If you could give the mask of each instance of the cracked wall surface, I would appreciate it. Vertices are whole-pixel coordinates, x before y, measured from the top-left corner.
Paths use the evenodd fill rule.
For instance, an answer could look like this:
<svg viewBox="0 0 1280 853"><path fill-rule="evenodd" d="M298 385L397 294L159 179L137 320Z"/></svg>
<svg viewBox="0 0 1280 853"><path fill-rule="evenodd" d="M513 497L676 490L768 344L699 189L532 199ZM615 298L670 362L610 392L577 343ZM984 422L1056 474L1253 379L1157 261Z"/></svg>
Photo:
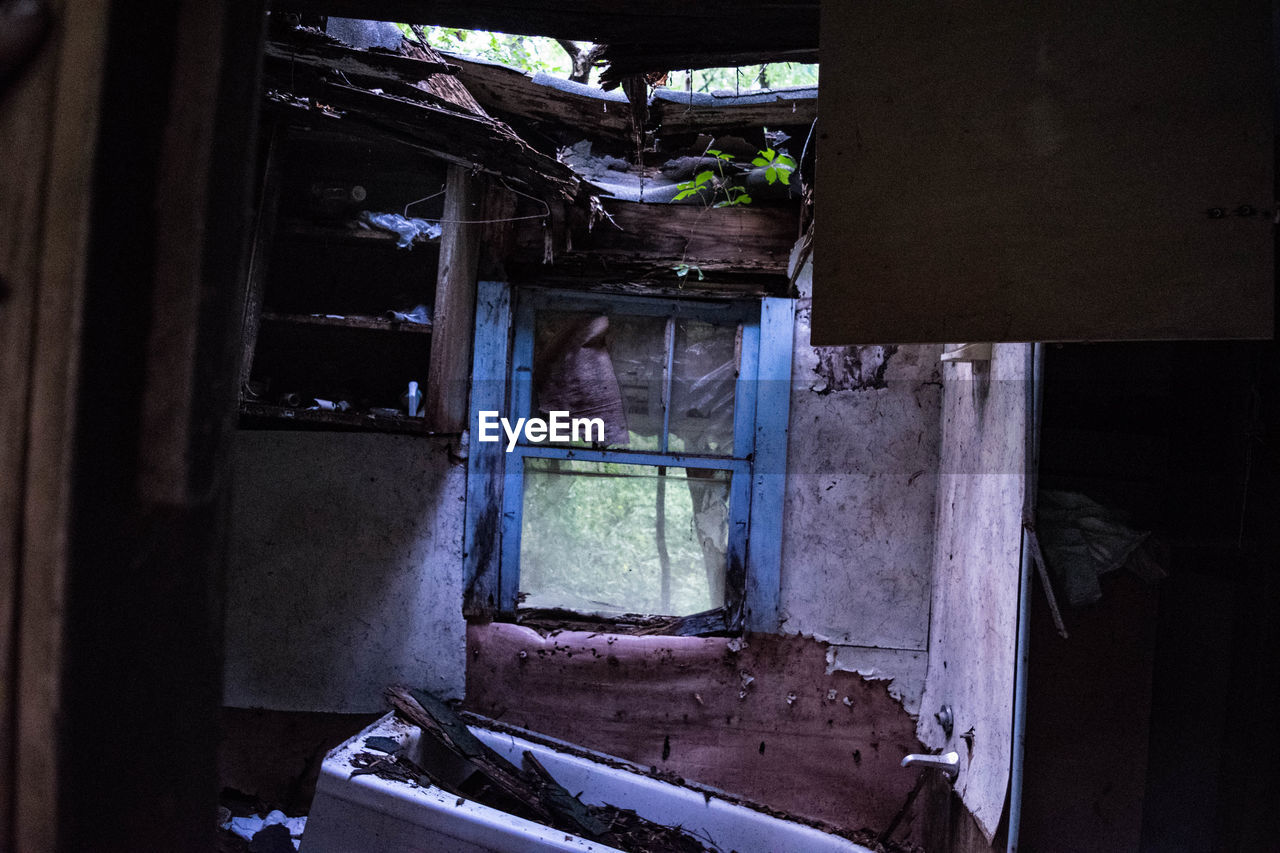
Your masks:
<svg viewBox="0 0 1280 853"><path fill-rule="evenodd" d="M810 305L806 275L801 276L795 335L782 562L783 631L805 633L846 648L833 655L833 667L855 671L873 669L876 677L897 682L890 690L916 710L923 685L923 653L927 650L937 477L940 455L942 392L940 345L815 347L809 344Z"/></svg>
<svg viewBox="0 0 1280 853"><path fill-rule="evenodd" d="M995 344L991 362L948 364L945 374L943 444L928 665L922 705L929 713L919 715L918 735L933 749L956 749L961 755L960 774L954 786L989 842L1003 813L1011 759L1014 674L1020 581L1020 550L1028 448L1029 344ZM954 729L949 737L931 713L946 703L954 713Z"/></svg>

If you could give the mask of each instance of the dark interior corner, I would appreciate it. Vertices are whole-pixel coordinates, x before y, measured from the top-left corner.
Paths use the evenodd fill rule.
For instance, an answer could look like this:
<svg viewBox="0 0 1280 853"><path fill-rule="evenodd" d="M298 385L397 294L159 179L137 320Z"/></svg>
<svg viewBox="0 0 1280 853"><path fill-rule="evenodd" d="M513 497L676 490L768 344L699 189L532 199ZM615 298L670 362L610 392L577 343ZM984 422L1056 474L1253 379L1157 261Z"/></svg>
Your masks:
<svg viewBox="0 0 1280 853"><path fill-rule="evenodd" d="M1276 456L1269 437L1276 431L1278 351L1273 343L1136 343L1051 346L1047 353L1040 469L1042 488L1079 489L1124 511L1137 527L1150 531L1169 576L1153 585L1124 570L1104 578L1101 601L1066 613L1067 641L1056 634L1040 589L1036 590L1029 689L1025 834L1029 844L1053 850L1128 849L1265 849L1270 843L1266 820L1249 805L1268 801L1276 792L1275 745L1256 736L1276 698L1277 587Z"/></svg>

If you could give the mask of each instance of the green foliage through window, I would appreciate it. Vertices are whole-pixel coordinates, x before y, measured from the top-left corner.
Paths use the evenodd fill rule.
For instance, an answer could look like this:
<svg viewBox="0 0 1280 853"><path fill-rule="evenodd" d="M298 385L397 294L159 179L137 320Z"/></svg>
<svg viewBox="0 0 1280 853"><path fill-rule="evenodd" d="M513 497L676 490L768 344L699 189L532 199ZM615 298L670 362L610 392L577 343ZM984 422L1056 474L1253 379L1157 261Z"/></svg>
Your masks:
<svg viewBox="0 0 1280 853"><path fill-rule="evenodd" d="M426 26L421 28L426 35L428 44L435 49L497 62L529 72L543 72L567 78L571 70L570 58L563 48L553 38L516 35L494 32L443 27ZM406 24L396 24L408 39L415 40L411 27Z"/></svg>

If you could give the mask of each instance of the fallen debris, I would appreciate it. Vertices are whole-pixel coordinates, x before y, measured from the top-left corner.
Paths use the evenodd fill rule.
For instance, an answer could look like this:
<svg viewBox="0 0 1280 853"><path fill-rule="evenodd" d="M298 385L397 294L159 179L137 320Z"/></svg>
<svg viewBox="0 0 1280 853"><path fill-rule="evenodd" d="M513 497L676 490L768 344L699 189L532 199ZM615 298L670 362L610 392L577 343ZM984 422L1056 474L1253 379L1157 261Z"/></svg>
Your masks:
<svg viewBox="0 0 1280 853"><path fill-rule="evenodd" d="M272 810L265 816L253 816L231 817L229 813L220 826L244 841L250 842L248 849L253 853L264 853L287 846L289 850L297 849L306 824L307 817L288 817L280 810Z"/></svg>
<svg viewBox="0 0 1280 853"><path fill-rule="evenodd" d="M381 777L419 784L432 784L447 791L581 837L633 853L706 853L713 850L680 828L664 826L637 816L633 811L606 806L589 806L561 786L529 751L524 753L524 769L517 768L473 736L464 721L451 707L422 690L392 686L384 694L401 717L418 726L433 743L464 764L466 770L462 775L430 767L419 767L402 754L385 752L386 743L365 745L380 751L361 756L359 773L371 773Z"/></svg>

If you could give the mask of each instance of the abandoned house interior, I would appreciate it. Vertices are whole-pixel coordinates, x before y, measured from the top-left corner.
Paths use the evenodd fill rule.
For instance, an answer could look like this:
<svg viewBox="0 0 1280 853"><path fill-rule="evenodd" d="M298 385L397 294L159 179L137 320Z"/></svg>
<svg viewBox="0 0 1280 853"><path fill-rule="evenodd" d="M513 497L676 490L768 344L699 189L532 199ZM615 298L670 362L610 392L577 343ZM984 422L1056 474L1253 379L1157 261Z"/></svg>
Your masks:
<svg viewBox="0 0 1280 853"><path fill-rule="evenodd" d="M1275 347L1275 4L1262 1L1008 4L800 0L632 0L293 0L277 3L0 0L0 851L928 851L1277 851L1280 746L1280 354Z"/></svg>

